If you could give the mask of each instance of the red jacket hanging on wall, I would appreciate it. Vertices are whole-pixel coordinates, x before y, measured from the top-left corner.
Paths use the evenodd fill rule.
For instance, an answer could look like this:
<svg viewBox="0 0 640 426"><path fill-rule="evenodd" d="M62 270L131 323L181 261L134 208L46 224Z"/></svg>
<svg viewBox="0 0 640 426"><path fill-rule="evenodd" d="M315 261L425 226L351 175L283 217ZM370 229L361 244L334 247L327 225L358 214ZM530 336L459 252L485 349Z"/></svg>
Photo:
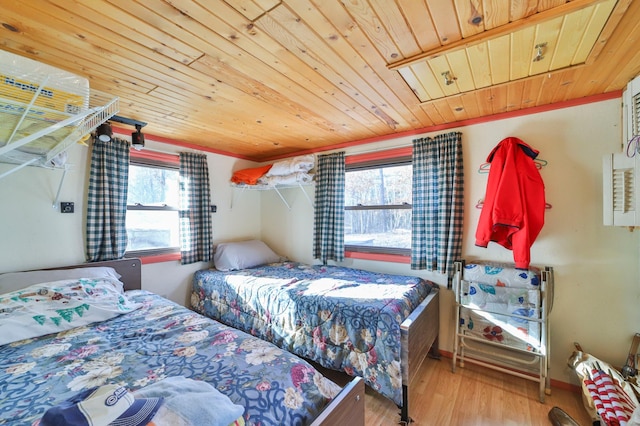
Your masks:
<svg viewBox="0 0 640 426"><path fill-rule="evenodd" d="M516 268L528 269L530 261L530 248L541 230L544 223L545 204L544 183L534 162L539 152L517 138L509 137L504 139L492 150L487 159L490 164L486 193L476 232L476 246L487 247L489 241L493 241L512 251Z"/></svg>

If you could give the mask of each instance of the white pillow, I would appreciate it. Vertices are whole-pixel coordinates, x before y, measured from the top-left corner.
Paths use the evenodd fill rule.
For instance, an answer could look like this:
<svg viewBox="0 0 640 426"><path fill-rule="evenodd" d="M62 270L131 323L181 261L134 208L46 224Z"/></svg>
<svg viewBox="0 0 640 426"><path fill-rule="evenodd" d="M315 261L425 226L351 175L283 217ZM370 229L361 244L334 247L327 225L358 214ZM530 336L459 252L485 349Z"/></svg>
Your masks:
<svg viewBox="0 0 640 426"><path fill-rule="evenodd" d="M46 283L68 279L91 278L113 278L118 279L122 276L116 272L114 268L110 267L88 267L84 268L68 269L15 272L0 274L0 294L7 293L22 289L34 284Z"/></svg>
<svg viewBox="0 0 640 426"><path fill-rule="evenodd" d="M247 268L280 261L283 259L271 250L265 243L259 240L250 240L248 241L222 243L218 244L214 256L214 264L217 270L227 271Z"/></svg>

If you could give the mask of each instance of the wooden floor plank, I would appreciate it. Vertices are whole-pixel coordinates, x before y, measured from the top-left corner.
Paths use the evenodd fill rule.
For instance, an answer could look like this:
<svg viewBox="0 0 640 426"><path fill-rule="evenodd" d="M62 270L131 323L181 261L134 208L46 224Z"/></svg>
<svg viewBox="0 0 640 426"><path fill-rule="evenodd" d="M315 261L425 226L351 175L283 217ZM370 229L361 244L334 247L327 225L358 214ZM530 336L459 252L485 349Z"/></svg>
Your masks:
<svg viewBox="0 0 640 426"><path fill-rule="evenodd" d="M544 403L540 403L538 397L538 383L467 363L466 368L457 368L455 374L451 370L451 360L446 358L439 360L427 359L423 364L415 381L409 403L410 415L413 420L412 426L450 425L463 426L487 426L491 425L534 426L551 424L548 418L549 411L555 406L560 407L580 425L591 425L592 421L583 406L580 394L563 389L553 388L551 394L546 396ZM400 419L399 410L392 402L367 387L365 401L365 425L380 426L397 425ZM324 370L323 372L343 386L349 379L339 373Z"/></svg>

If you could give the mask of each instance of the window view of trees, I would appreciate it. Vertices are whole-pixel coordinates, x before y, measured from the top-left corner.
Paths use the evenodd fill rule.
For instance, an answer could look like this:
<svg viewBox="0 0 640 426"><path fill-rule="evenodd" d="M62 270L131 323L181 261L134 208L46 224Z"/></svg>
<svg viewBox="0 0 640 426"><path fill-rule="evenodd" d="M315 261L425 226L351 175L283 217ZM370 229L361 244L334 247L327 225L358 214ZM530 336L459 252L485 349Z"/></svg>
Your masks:
<svg viewBox="0 0 640 426"><path fill-rule="evenodd" d="M162 205L178 206L178 170L132 165L129 168L129 184L127 202L128 205L140 204L145 206Z"/></svg>
<svg viewBox="0 0 640 426"><path fill-rule="evenodd" d="M412 168L411 164L404 164L347 171L345 181L345 244L352 245L410 249L411 225L411 200Z"/></svg>
<svg viewBox="0 0 640 426"><path fill-rule="evenodd" d="M129 168L129 179L126 223L128 240L127 251L155 250L179 247L179 218L178 214L179 180L179 173L177 169L145 166L131 164Z"/></svg>

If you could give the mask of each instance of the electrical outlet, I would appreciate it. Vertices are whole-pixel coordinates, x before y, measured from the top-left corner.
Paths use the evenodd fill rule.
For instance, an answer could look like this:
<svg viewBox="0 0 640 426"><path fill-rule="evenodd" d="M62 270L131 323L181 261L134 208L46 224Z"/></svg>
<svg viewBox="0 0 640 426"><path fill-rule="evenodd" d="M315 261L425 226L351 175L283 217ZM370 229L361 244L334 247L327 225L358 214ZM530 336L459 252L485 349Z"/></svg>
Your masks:
<svg viewBox="0 0 640 426"><path fill-rule="evenodd" d="M60 212L63 213L74 213L74 202L61 202L60 205Z"/></svg>

